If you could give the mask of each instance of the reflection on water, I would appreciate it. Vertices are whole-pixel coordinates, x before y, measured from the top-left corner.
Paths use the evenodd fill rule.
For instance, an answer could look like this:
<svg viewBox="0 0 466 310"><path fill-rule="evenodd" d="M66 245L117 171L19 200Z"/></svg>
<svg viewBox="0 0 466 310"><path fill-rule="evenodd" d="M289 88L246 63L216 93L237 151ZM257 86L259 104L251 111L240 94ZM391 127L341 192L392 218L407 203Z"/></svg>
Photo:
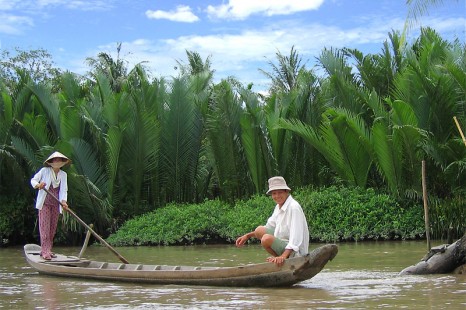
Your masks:
<svg viewBox="0 0 466 310"><path fill-rule="evenodd" d="M27 265L21 248L0 249L0 308L11 309L208 309L214 308L227 309L379 309L390 308L413 309L466 309L466 276L460 275L399 276L398 272L410 265L416 264L425 252L425 242L372 242L339 244L339 254L321 273L311 279L289 288L274 289L205 287L104 282L46 276L40 275ZM262 262L267 256L259 246L254 245L239 249L229 245L214 246L117 248L119 252L131 262L179 265L225 266ZM98 260L119 261L116 257L104 247L90 246L84 256ZM76 256L80 248L60 248L55 251Z"/></svg>

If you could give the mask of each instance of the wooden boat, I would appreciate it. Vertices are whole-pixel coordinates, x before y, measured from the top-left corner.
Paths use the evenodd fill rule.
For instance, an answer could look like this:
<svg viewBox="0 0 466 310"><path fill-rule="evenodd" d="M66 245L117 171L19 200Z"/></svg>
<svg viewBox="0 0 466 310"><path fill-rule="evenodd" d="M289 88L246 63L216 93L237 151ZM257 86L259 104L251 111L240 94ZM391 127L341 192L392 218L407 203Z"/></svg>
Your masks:
<svg viewBox="0 0 466 310"><path fill-rule="evenodd" d="M24 246L24 251L27 262L40 273L49 275L115 281L142 282L159 284L221 286L244 287L278 287L289 286L311 278L320 272L328 262L336 256L339 248L334 244L328 244L315 249L305 256L287 259L281 268L269 262L228 267L173 266L166 265L128 264L122 263L102 262L85 259L81 259L77 257L58 254L48 262L40 257L41 247L35 244L28 244Z"/></svg>

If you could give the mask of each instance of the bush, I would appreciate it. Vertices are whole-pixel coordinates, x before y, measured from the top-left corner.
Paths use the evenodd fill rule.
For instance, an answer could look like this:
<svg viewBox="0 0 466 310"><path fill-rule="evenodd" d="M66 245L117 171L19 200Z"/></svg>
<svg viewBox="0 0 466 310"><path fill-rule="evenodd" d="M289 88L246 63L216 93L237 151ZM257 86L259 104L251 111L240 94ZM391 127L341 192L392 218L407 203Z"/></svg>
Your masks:
<svg viewBox="0 0 466 310"><path fill-rule="evenodd" d="M413 205L401 206L399 202L389 195L377 193L371 189L336 187L329 187L320 189L307 188L299 189L293 192L293 196L302 206L308 221L312 241L327 242L358 240L371 240L414 239L424 235L423 206ZM234 242L238 236L251 231L259 225L264 225L274 209L274 203L269 196L262 195L246 200L238 201L234 206L230 206L217 200L207 201L201 204L189 205L170 204L163 208L126 222L117 232L108 238L108 242L115 245L166 245L208 243L217 242Z"/></svg>
<svg viewBox="0 0 466 310"><path fill-rule="evenodd" d="M36 215L35 208L23 197L10 198L0 197L0 245L7 245L5 244L14 245L22 242L25 240L33 240L35 221Z"/></svg>
<svg viewBox="0 0 466 310"><path fill-rule="evenodd" d="M257 226L265 224L268 218L273 212L274 204L270 197L262 195L263 196L255 196L248 200L239 201L224 214L222 218L223 224L218 234L227 241L230 242L235 241L237 237L242 235L255 229Z"/></svg>
<svg viewBox="0 0 466 310"><path fill-rule="evenodd" d="M450 243L459 238L466 232L466 200L464 197L464 191L462 192L458 192L456 196L451 198L448 200L436 200L429 203L429 217L431 225L431 229L433 238L446 240Z"/></svg>
<svg viewBox="0 0 466 310"><path fill-rule="evenodd" d="M366 189L333 186L316 190L309 188L297 190L293 195L301 204L308 220L311 239L315 241L343 241L368 239L373 240L413 239L421 237L424 233L423 214L422 206L400 206L399 202L389 195L377 193L372 189Z"/></svg>
<svg viewBox="0 0 466 310"><path fill-rule="evenodd" d="M229 209L228 205L218 200L212 200L199 204L170 204L154 211L128 221L114 234L110 235L107 241L111 244L119 246L136 245L164 245L187 244L220 242L218 232L223 224L222 217Z"/></svg>

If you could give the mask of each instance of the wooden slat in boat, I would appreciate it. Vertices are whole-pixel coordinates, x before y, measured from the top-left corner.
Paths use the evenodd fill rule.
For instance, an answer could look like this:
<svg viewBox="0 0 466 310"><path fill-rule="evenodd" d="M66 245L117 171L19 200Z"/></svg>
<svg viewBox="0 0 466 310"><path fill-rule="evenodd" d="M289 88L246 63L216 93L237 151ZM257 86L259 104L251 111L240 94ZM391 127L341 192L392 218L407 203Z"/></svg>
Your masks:
<svg viewBox="0 0 466 310"><path fill-rule="evenodd" d="M117 281L142 282L162 284L204 285L249 287L253 286L260 287L289 286L311 278L321 271L327 263L335 257L338 251L338 246L331 244L322 246L312 251L306 256L287 259L282 267L278 267L274 264L268 262L256 264L242 265L234 267L211 267L189 266L153 265L143 264L127 264L87 260L72 256L58 255L50 261L43 260L40 256L40 246L33 244L26 244L24 250L27 262L40 273L58 276L75 277L104 280Z"/></svg>

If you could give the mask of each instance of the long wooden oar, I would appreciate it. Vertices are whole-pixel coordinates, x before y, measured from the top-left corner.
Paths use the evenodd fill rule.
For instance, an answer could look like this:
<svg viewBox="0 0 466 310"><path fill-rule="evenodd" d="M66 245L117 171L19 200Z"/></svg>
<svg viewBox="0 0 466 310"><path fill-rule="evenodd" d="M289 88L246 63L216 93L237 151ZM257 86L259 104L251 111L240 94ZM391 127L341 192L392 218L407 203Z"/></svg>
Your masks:
<svg viewBox="0 0 466 310"><path fill-rule="evenodd" d="M58 201L60 200L48 190L44 187L43 190L47 192L47 194L51 195L57 202L59 202L62 207L68 212L72 215L89 231L93 234L95 238L96 238L102 243L109 248L111 252L115 254L123 263L128 264L130 263L112 247L99 235L88 225L75 214L70 208L65 206L62 202Z"/></svg>
<svg viewBox="0 0 466 310"><path fill-rule="evenodd" d="M78 256L78 258L80 258L82 257L84 253L87 248L89 240L90 240L91 232L88 230L87 229L85 240L81 250ZM93 228L93 224L88 225L92 228Z"/></svg>
<svg viewBox="0 0 466 310"><path fill-rule="evenodd" d="M459 132L466 147L466 139L464 135L460 125L455 115L453 118L455 122Z"/></svg>

